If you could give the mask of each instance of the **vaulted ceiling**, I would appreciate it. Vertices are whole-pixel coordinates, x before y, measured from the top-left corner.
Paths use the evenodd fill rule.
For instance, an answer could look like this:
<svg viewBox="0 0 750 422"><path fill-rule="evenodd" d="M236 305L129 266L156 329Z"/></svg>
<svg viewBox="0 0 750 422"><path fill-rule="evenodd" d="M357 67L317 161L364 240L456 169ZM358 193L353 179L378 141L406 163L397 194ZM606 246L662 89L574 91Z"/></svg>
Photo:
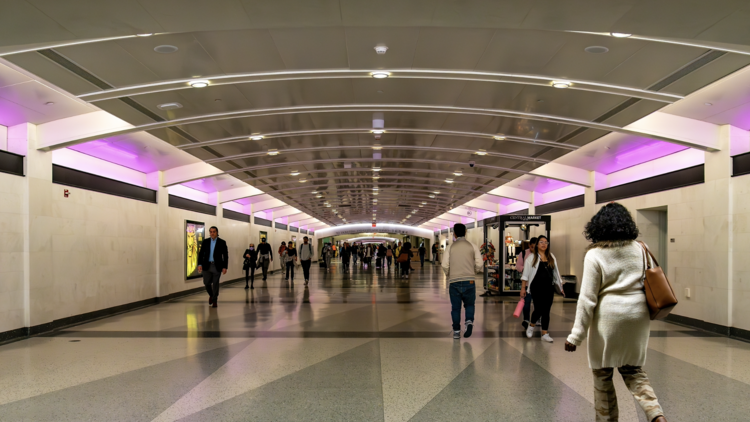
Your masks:
<svg viewBox="0 0 750 422"><path fill-rule="evenodd" d="M535 175L538 168L611 132L638 139L675 140L630 130L626 126L749 64L747 19L750 9L744 1L687 2L665 1L365 1L361 0L191 1L92 1L26 0L3 5L0 46L5 59L80 98L124 120L135 128L104 137L125 150L154 161L161 158L127 135L144 131L220 169L224 174L183 180L189 187L214 186L218 179L244 182L329 224L404 221L415 226L522 176ZM10 85L0 97L29 95ZM26 121L45 121L30 108ZM619 38L610 31L635 34ZM383 55L375 47L388 47Z"/></svg>

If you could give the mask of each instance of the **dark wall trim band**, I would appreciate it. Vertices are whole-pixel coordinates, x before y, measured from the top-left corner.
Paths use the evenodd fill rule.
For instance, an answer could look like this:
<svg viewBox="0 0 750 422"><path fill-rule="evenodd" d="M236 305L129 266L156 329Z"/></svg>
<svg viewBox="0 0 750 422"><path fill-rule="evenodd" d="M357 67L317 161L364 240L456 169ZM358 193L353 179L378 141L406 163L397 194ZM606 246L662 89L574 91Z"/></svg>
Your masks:
<svg viewBox="0 0 750 422"><path fill-rule="evenodd" d="M299 232L299 231L298 227L293 226L289 226L289 231L294 232Z"/></svg>
<svg viewBox="0 0 750 422"><path fill-rule="evenodd" d="M302 229L301 231L300 229L300 233L304 234L308 234L308 231L306 229Z"/></svg>
<svg viewBox="0 0 750 422"><path fill-rule="evenodd" d="M223 218L228 219L230 219L243 222L250 223L250 216L246 214L226 209L223 209Z"/></svg>
<svg viewBox="0 0 750 422"><path fill-rule="evenodd" d="M20 155L9 152L8 151L0 150L0 172L5 173L21 176L24 176L24 157Z"/></svg>
<svg viewBox="0 0 750 422"><path fill-rule="evenodd" d="M254 224L263 226L268 227L272 227L272 224L270 220L265 219L258 217L254 217Z"/></svg>
<svg viewBox="0 0 750 422"><path fill-rule="evenodd" d="M729 327L692 318L673 314L669 314L665 320L666 321L680 325L686 326L691 328L695 328L729 337L736 339L750 342L750 331L734 327Z"/></svg>
<svg viewBox="0 0 750 422"><path fill-rule="evenodd" d="M170 294L170 295L142 300L100 310L72 316L37 325L30 327L25 327L3 332L0 332L0 344L18 340L64 328L85 323L142 308L160 303L177 298L205 291L205 287L200 287L194 288ZM223 285L244 281L244 277L219 283Z"/></svg>
<svg viewBox="0 0 750 422"><path fill-rule="evenodd" d="M596 204L607 202L675 189L688 186L704 183L705 179L704 169L705 165L702 164L697 166L691 167L641 180L618 186L601 190L596 192Z"/></svg>
<svg viewBox="0 0 750 422"><path fill-rule="evenodd" d="M750 153L746 153L732 157L732 176L738 176L743 175L750 174Z"/></svg>
<svg viewBox="0 0 750 422"><path fill-rule="evenodd" d="M157 203L157 195L156 191L115 180L69 168L53 164L52 169L52 182L56 184L64 185L102 193L146 202Z"/></svg>
<svg viewBox="0 0 750 422"><path fill-rule="evenodd" d="M444 229L439 232L442 234L448 234L449 232L449 230L448 229Z"/></svg>
<svg viewBox="0 0 750 422"><path fill-rule="evenodd" d="M528 208L526 209L524 209L509 213L504 214L506 215L529 215L529 211ZM538 212L537 214L539 214Z"/></svg>
<svg viewBox="0 0 750 422"><path fill-rule="evenodd" d="M541 205L535 207L535 215L542 215L574 209L584 207L584 195L581 195L573 197Z"/></svg>
<svg viewBox="0 0 750 422"><path fill-rule="evenodd" d="M466 224L465 223L466 230L475 228L475 222L470 223Z"/></svg>
<svg viewBox="0 0 750 422"><path fill-rule="evenodd" d="M176 196L172 195L169 195L169 207L187 210L210 215L216 215L216 206L210 205Z"/></svg>
<svg viewBox="0 0 750 422"><path fill-rule="evenodd" d="M287 230L287 225L282 223L276 222L275 223L275 228L280 229Z"/></svg>

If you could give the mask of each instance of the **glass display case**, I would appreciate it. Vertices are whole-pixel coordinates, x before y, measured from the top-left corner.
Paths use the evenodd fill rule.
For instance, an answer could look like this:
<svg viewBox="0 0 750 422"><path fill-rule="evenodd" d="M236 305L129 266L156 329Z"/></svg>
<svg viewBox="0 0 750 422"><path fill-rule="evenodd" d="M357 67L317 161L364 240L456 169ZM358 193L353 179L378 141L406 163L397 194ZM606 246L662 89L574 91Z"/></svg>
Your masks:
<svg viewBox="0 0 750 422"><path fill-rule="evenodd" d="M521 272L517 270L517 266L523 242L540 235L545 235L549 238L551 226L551 217L540 215L517 215L507 214L484 219L484 242L480 248L484 263L484 279L485 295L499 294L504 295L519 295L521 288Z"/></svg>

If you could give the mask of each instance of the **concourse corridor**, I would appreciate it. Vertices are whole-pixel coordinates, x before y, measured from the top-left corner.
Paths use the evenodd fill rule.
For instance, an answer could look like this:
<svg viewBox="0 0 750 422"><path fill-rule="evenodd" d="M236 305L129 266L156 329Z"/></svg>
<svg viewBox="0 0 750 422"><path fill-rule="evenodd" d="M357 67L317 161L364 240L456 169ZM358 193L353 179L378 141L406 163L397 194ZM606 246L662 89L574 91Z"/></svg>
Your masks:
<svg viewBox="0 0 750 422"><path fill-rule="evenodd" d="M450 330L450 308L446 280L439 267L428 262L412 274L409 282L402 282L395 273L353 265L349 274L342 272L340 262L335 260L329 272L314 266L309 289L300 278L292 286L275 273L265 282L257 278L254 290L245 290L242 282L222 286L218 309L209 308L205 292L0 346L0 421L389 421L593 421L593 389L584 346L577 354L566 353L562 346L574 320L575 301L557 301L552 308L551 344L523 337L519 321L511 316L518 298L478 297L474 336L453 341ZM741 421L750 413L750 344L664 322L652 323L647 372L670 420L683 421L707 420ZM620 378L616 376L621 421L645 420Z"/></svg>

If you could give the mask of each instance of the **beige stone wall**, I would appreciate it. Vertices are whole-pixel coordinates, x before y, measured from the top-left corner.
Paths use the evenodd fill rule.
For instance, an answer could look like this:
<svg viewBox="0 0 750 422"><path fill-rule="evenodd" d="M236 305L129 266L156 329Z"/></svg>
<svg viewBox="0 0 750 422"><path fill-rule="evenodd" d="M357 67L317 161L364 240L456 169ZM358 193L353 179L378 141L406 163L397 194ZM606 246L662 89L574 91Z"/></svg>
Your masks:
<svg viewBox="0 0 750 422"><path fill-rule="evenodd" d="M0 236L2 240L0 244L0 333L24 326L24 243L25 217L23 207L24 202L25 182L23 177L0 173L0 226Z"/></svg>

